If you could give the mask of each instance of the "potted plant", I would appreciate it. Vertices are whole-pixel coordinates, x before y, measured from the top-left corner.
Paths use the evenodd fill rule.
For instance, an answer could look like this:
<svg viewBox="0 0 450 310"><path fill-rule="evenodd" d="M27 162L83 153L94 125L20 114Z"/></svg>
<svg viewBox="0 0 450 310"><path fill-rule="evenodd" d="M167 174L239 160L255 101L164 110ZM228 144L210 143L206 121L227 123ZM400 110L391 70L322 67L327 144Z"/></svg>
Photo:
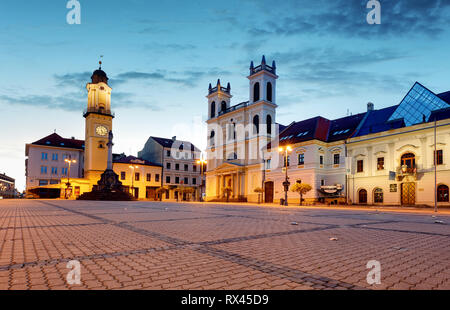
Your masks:
<svg viewBox="0 0 450 310"><path fill-rule="evenodd" d="M258 187L253 190L255 191L253 192L258 193L258 204L260 204L261 200L262 199L260 199L263 192L263 189L260 187Z"/></svg>
<svg viewBox="0 0 450 310"><path fill-rule="evenodd" d="M310 191L312 189L311 185L310 185L306 183L296 183L291 187L291 191L293 192L297 192L300 196L300 206L302 205L303 195Z"/></svg>

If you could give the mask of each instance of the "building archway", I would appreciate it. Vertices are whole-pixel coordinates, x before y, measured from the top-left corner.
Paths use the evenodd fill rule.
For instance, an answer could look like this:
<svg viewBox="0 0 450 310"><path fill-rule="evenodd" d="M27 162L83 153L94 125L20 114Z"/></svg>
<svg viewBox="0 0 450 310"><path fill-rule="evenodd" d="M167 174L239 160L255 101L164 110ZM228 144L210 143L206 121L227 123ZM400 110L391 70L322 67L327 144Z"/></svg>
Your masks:
<svg viewBox="0 0 450 310"><path fill-rule="evenodd" d="M367 190L363 189L360 189L358 193L358 200L360 204L367 204Z"/></svg>

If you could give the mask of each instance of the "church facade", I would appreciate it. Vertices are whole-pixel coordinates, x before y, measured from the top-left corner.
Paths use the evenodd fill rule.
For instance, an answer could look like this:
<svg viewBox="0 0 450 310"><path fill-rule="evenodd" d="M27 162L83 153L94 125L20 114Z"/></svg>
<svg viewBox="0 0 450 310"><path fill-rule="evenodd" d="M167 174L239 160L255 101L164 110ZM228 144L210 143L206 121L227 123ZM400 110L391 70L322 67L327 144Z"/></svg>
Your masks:
<svg viewBox="0 0 450 310"><path fill-rule="evenodd" d="M249 82L249 100L244 102L232 105L231 101L232 97L230 84L223 88L219 79L215 87L209 85L207 98L208 102L207 139L207 152L208 164L206 174L206 201L217 201L224 200L228 193L230 201L257 201L259 195L253 190L262 187L263 149L279 131L276 122L276 82L277 78L275 61L271 66L266 63L264 56L260 65L256 66L251 62L248 78Z"/></svg>

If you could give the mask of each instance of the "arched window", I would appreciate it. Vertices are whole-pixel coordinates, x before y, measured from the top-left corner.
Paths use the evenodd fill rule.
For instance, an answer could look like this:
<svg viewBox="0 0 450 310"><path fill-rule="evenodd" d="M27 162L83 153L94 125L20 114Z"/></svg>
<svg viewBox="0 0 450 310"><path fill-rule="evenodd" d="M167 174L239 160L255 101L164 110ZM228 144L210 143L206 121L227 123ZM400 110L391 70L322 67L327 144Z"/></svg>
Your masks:
<svg viewBox="0 0 450 310"><path fill-rule="evenodd" d="M215 116L215 102L214 100L211 104L211 111L210 118L214 118Z"/></svg>
<svg viewBox="0 0 450 310"><path fill-rule="evenodd" d="M266 96L268 101L272 102L272 86L271 82L269 82L267 83Z"/></svg>
<svg viewBox="0 0 450 310"><path fill-rule="evenodd" d="M259 82L258 82L254 84L253 95L253 101L256 102L260 100L260 86Z"/></svg>
<svg viewBox="0 0 450 310"><path fill-rule="evenodd" d="M226 103L227 102L223 101L221 103L221 111L225 111L227 107Z"/></svg>
<svg viewBox="0 0 450 310"><path fill-rule="evenodd" d="M210 145L213 146L214 146L214 140L215 134L214 129L212 132L211 130L210 137Z"/></svg>
<svg viewBox="0 0 450 310"><path fill-rule="evenodd" d="M272 120L271 115L267 115L266 119L267 133L267 134L271 135L272 131L271 128L272 130Z"/></svg>
<svg viewBox="0 0 450 310"><path fill-rule="evenodd" d="M380 188L376 188L374 191L374 202L377 203L383 203L383 190Z"/></svg>
<svg viewBox="0 0 450 310"><path fill-rule="evenodd" d="M412 173L415 168L415 155L412 153L407 153L401 156L401 164L402 166L406 165L406 170L408 170L404 172L407 172ZM403 167L402 168L403 170Z"/></svg>
<svg viewBox="0 0 450 310"><path fill-rule="evenodd" d="M367 202L367 191L364 189L360 189L358 193L359 203L362 204L366 204Z"/></svg>
<svg viewBox="0 0 450 310"><path fill-rule="evenodd" d="M256 114L253 118L253 134L259 134L259 116L257 115Z"/></svg>
<svg viewBox="0 0 450 310"><path fill-rule="evenodd" d="M439 185L437 189L437 201L440 202L449 202L449 187L446 185L442 185L444 184L440 185Z"/></svg>

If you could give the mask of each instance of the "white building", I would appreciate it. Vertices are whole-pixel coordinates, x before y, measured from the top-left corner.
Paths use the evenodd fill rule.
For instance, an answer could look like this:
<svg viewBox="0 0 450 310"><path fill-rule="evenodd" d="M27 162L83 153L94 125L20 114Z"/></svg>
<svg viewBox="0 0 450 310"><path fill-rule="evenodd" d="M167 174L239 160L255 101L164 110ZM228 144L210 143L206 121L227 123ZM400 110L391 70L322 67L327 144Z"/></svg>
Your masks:
<svg viewBox="0 0 450 310"><path fill-rule="evenodd" d="M417 82L408 93L399 105L377 110L369 111L355 134L347 141L348 155L351 159L352 165L348 178L349 190L349 198L353 203L362 204L409 205L434 205L436 188L438 205L449 205L450 167L449 155L450 151L450 92L435 94ZM436 181L435 183L434 154L436 154ZM436 121L436 144L435 139L435 119Z"/></svg>
<svg viewBox="0 0 450 310"><path fill-rule="evenodd" d="M186 200L193 198L198 199L200 196L201 176L201 168L197 161L200 157L201 151L191 143L187 141L177 140L175 136L169 139L151 136L147 141L142 150L138 154L139 157L149 161L162 165L162 177L160 181L160 186L168 189L161 199L170 201ZM196 191L191 194L181 191L182 187L183 189L190 188Z"/></svg>
<svg viewBox="0 0 450 310"><path fill-rule="evenodd" d="M207 97L208 101L207 140L208 138L207 155L208 163L206 175L206 201L212 201L225 200L225 189L231 190L230 196L232 201L257 201L259 195L253 190L262 186L263 155L262 150L277 133L276 118L276 83L277 79L275 61L270 67L263 56L261 64L255 67L252 61L250 66L249 83L249 100L232 106L231 101L232 97L230 84L223 88L219 79L215 87L209 86Z"/></svg>

